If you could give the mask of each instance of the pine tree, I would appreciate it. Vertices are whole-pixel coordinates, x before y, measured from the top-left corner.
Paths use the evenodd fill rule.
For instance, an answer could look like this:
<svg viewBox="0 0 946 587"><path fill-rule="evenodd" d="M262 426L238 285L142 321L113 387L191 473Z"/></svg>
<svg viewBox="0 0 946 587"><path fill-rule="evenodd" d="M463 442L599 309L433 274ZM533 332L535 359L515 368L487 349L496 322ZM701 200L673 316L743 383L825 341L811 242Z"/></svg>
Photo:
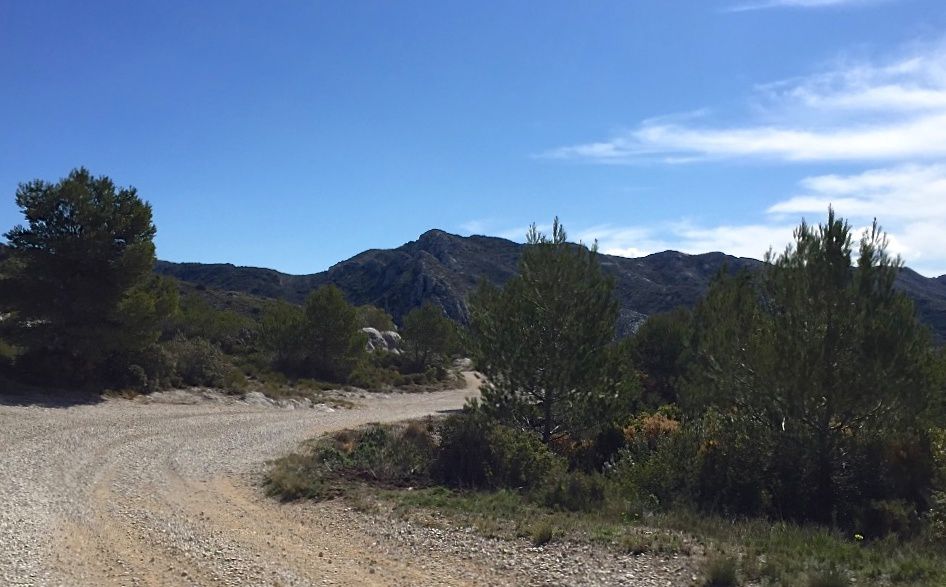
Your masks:
<svg viewBox="0 0 946 587"><path fill-rule="evenodd" d="M485 375L488 382L482 391L484 409L496 416L526 429L537 430L546 444L560 435L579 433L597 425L608 401L613 399L609 365L617 315L617 305L613 296L613 280L603 273L598 262L596 249L568 243L564 229L556 217L550 237L541 234L534 225L529 232L517 275L500 290L483 282L471 300L471 340L477 366Z"/></svg>
<svg viewBox="0 0 946 587"><path fill-rule="evenodd" d="M425 368L430 365L434 358L443 358L448 356L456 345L457 335L456 324L445 315L442 309L428 301L420 307L413 309L405 316L403 334L406 347L411 350L415 365L421 368Z"/></svg>
<svg viewBox="0 0 946 587"><path fill-rule="evenodd" d="M354 365L357 355L364 349L364 340L359 330L356 308L347 302L341 290L332 284L319 288L310 294L304 303L303 342L308 354L306 361L307 370L313 375L339 381L346 378Z"/></svg>
<svg viewBox="0 0 946 587"><path fill-rule="evenodd" d="M816 227L803 223L795 232L794 242L778 257L770 253L758 286L747 276L723 278L715 284L695 315L698 362L692 372L689 400L700 405L713 404L749 422L768 437L758 439L757 447L774 446L773 461L782 468L781 487L776 493L775 506L786 512L828 522L838 514L838 507L861 492L848 481L867 472L858 470L853 457L872 439L897 437L922 428L935 403L930 335L915 317L913 303L893 286L902 262L886 253L886 239L876 223L861 238L856 266L852 264L853 250L850 226L831 211L825 224Z"/></svg>
<svg viewBox="0 0 946 587"><path fill-rule="evenodd" d="M629 343L631 359L634 365L643 375L645 402L653 408L661 405L678 403L678 384L685 371L685 363L689 349L691 316L689 310L681 307L670 312L650 316L635 333Z"/></svg>
<svg viewBox="0 0 946 587"><path fill-rule="evenodd" d="M3 321L9 337L26 350L18 362L38 374L56 376L72 384L87 383L122 372L120 357L130 357L157 340L163 321L176 309L177 293L173 286L150 275L156 258L153 241L156 231L150 205L139 198L134 188L118 188L107 176L94 177L82 167L55 184L39 180L20 184L15 199L27 222L5 233L10 248L0 284L4 307L12 311L12 319Z"/></svg>

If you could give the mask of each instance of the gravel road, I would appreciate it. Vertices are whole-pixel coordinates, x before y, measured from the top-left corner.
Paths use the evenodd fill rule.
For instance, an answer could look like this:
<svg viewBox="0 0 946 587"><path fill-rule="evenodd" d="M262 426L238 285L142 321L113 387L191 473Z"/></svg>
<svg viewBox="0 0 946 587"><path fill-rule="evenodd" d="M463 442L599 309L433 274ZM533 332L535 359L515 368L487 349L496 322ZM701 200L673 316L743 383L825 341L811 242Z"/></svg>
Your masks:
<svg viewBox="0 0 946 587"><path fill-rule="evenodd" d="M588 584L676 585L689 583L693 574L686 560L634 557L562 545L534 549L526 542L484 539L464 529L435 529L380 519L348 508L343 502L280 504L262 495L256 480L266 461L291 451L300 441L333 430L375 422L402 420L459 408L475 390L470 386L463 390L364 398L354 410L283 409L239 403L179 405L117 400L67 407L0 405L0 585L120 585L345 585Z"/></svg>

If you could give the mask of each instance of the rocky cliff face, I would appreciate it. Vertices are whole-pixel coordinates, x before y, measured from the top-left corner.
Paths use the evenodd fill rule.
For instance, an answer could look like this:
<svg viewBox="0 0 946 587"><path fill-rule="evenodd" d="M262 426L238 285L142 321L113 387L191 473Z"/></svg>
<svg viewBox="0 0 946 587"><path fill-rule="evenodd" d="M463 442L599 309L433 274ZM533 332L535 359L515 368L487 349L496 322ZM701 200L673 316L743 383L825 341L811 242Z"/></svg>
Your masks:
<svg viewBox="0 0 946 587"><path fill-rule="evenodd" d="M466 299L482 278L499 286L515 274L522 245L500 238L480 236L463 237L432 229L413 241L394 249L365 251L320 273L309 275L287 275L272 270L223 265L159 263L156 272L205 287L301 302L314 287L330 283L342 288L351 303L375 305L388 310L398 321L411 309L428 300L440 305L450 317L462 321L467 317ZM620 310L619 333L629 333L650 314L666 311L681 305L692 306L703 295L714 276L724 267L734 271L744 268L757 269L762 265L758 260L735 257L716 252L696 255L667 251L639 258L629 258L601 255L602 267L614 276ZM930 325L940 340L946 340L946 276L930 279L904 268L897 285L916 301L919 316Z"/></svg>

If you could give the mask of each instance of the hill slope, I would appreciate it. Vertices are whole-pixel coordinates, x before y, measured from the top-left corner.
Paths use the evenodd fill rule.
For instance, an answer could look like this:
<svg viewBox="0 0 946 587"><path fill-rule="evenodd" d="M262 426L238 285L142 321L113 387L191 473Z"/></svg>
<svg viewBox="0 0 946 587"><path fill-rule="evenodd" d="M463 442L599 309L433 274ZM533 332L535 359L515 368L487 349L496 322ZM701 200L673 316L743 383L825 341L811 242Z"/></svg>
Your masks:
<svg viewBox="0 0 946 587"><path fill-rule="evenodd" d="M207 287L299 302L315 287L331 283L342 289L353 304L375 304L386 310L399 320L411 309L429 300L440 305L450 317L461 321L467 318L466 300L481 278L500 285L515 274L522 245L505 239L481 236L462 237L431 229L418 239L394 249L365 251L320 273L309 275L289 275L266 269L206 264L158 262L156 272ZM632 331L647 315L668 310L680 305L692 305L699 299L715 274L725 265L733 269L759 266L759 261L734 257L718 253L691 255L669 251L635 259L602 255L601 260L605 269L614 275L620 307L619 329L623 334Z"/></svg>
<svg viewBox="0 0 946 587"><path fill-rule="evenodd" d="M157 272L205 287L300 302L313 288L330 283L339 286L354 304L373 304L383 308L399 319L411 309L426 301L436 302L454 319L465 320L467 313L465 300L482 277L499 285L514 275L522 245L505 239L481 236L463 237L432 229L413 241L393 249L365 251L320 273L309 275L287 275L273 270L222 265L158 263ZM735 257L716 252L696 255L668 251L639 258L630 258L602 255L601 262L605 269L614 275L621 313L619 331L628 333L648 315L669 310L680 305L693 305L703 294L714 276L725 266L733 270L761 267L759 260ZM946 276L933 279L924 277L909 269L903 269L897 285L915 300L920 317L931 326L940 340L946 340Z"/></svg>

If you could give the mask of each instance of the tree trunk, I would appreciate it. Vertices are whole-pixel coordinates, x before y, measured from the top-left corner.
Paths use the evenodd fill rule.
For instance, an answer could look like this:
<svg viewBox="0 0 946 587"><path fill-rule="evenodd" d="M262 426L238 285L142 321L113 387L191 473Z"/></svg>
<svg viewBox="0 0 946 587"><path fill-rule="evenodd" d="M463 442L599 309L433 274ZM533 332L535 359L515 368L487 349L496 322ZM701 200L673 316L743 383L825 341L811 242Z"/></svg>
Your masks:
<svg viewBox="0 0 946 587"><path fill-rule="evenodd" d="M552 431L552 413L553 395L551 391L546 390L543 401L543 414L544 418L543 427L543 442L547 445L550 443Z"/></svg>

